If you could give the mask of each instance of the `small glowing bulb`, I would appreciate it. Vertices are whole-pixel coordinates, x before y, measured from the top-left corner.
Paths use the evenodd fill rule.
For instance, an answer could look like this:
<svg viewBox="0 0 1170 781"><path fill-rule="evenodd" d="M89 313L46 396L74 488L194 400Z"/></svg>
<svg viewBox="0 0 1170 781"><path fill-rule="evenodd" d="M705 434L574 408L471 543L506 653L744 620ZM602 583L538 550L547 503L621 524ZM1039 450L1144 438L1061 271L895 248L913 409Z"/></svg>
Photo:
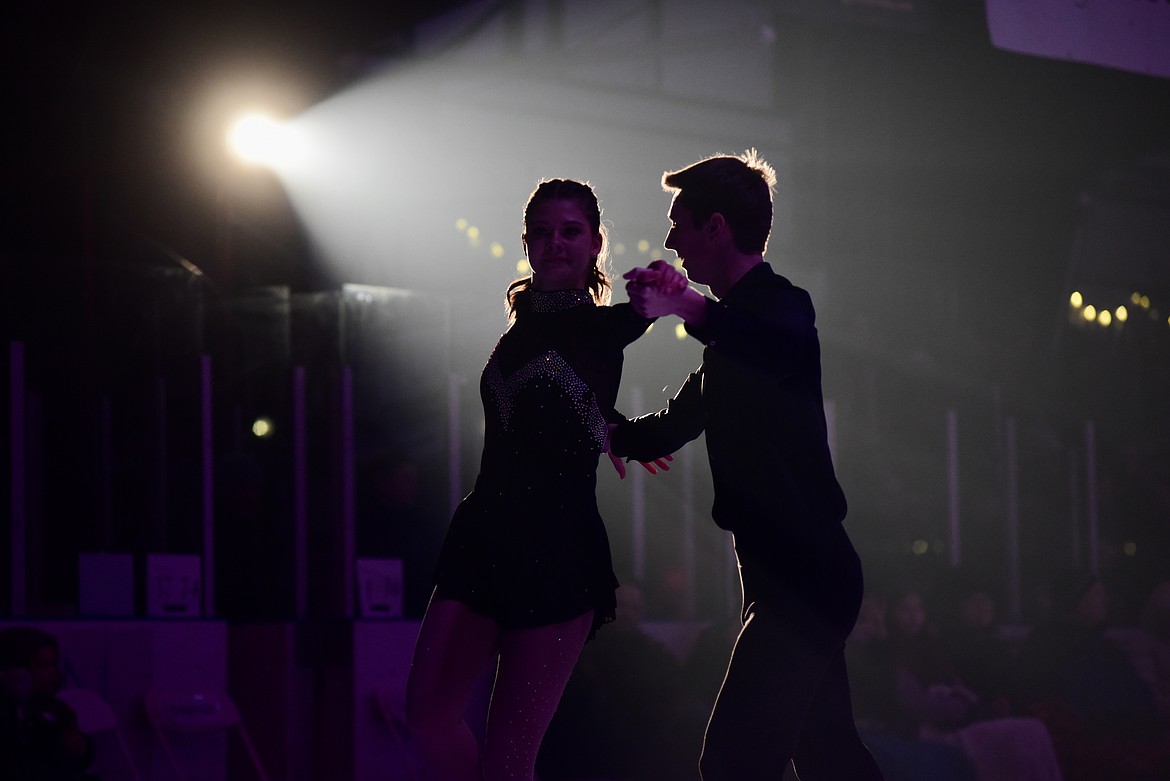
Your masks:
<svg viewBox="0 0 1170 781"><path fill-rule="evenodd" d="M684 324L680 323L675 325L675 333L676 339L681 341L686 339L688 335Z"/></svg>
<svg viewBox="0 0 1170 781"><path fill-rule="evenodd" d="M648 240L643 239L638 241L637 245L637 249L639 253L645 254L649 251L650 243Z"/></svg>
<svg viewBox="0 0 1170 781"><path fill-rule="evenodd" d="M503 257L504 253L504 249L502 245L498 242L493 242L490 248L490 251L493 257L498 258Z"/></svg>
<svg viewBox="0 0 1170 781"><path fill-rule="evenodd" d="M1126 306L1119 306L1114 313L1115 319L1119 322L1123 323L1127 321L1128 317L1128 312Z"/></svg>
<svg viewBox="0 0 1170 781"><path fill-rule="evenodd" d="M1139 305L1144 309L1150 309L1150 300L1147 295L1143 295L1140 299Z"/></svg>
<svg viewBox="0 0 1170 781"><path fill-rule="evenodd" d="M1137 550L1137 546L1135 542L1131 541L1127 541L1122 545L1124 554L1128 557L1132 557L1136 556Z"/></svg>
<svg viewBox="0 0 1170 781"><path fill-rule="evenodd" d="M1083 298L1082 294L1078 291L1074 291L1070 296L1070 305L1075 308L1079 309L1083 304Z"/></svg>
<svg viewBox="0 0 1170 781"><path fill-rule="evenodd" d="M1108 327L1112 321L1112 314L1107 310L1103 309L1098 313L1097 322L1104 327Z"/></svg>
<svg viewBox="0 0 1170 781"><path fill-rule="evenodd" d="M464 232L468 229L469 223L466 218L457 218L455 225L456 229L460 232Z"/></svg>
<svg viewBox="0 0 1170 781"><path fill-rule="evenodd" d="M626 250L626 244L619 242L613 245L613 249L615 254L620 256L625 254Z"/></svg>
<svg viewBox="0 0 1170 781"><path fill-rule="evenodd" d="M1135 292L1131 295L1130 300L1135 306L1140 305L1141 299L1141 293Z"/></svg>
<svg viewBox="0 0 1170 781"><path fill-rule="evenodd" d="M467 234L470 239L475 240L479 238L480 234L478 227L470 226L467 230Z"/></svg>
<svg viewBox="0 0 1170 781"><path fill-rule="evenodd" d="M266 417L259 417L252 423L252 433L259 438L265 438L271 436L274 432L274 427L271 419Z"/></svg>
<svg viewBox="0 0 1170 781"><path fill-rule="evenodd" d="M913 542L911 546L911 551L916 555L922 555L928 552L929 548L929 544L924 539L918 539Z"/></svg>
<svg viewBox="0 0 1170 781"><path fill-rule="evenodd" d="M1090 305L1086 305L1082 310L1082 314L1085 320L1091 322L1096 319L1097 312L1094 306Z"/></svg>
<svg viewBox="0 0 1170 781"><path fill-rule="evenodd" d="M530 265L526 259L522 259L517 262L516 267L517 273L521 275L525 275L530 273L531 269Z"/></svg>

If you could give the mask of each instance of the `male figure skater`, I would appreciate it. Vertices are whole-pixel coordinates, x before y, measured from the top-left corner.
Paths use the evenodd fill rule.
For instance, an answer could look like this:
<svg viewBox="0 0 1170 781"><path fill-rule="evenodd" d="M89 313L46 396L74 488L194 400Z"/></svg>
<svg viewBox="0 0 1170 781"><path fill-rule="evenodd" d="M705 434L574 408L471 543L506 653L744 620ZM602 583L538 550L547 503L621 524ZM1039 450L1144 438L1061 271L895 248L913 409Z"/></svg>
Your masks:
<svg viewBox="0 0 1170 781"><path fill-rule="evenodd" d="M703 781L778 781L790 761L802 781L877 781L882 774L856 732L843 649L859 611L863 585L860 561L842 525L847 503L835 475L828 445L821 387L820 351L810 295L773 271L763 256L771 229L775 171L752 150L741 156L714 156L663 176L663 188L674 193L665 247L677 253L686 275L661 259L625 274L632 307L646 317L679 315L689 334L705 344L702 363L663 410L611 427L610 454L648 462L673 451L705 431L714 488L713 521L733 534L743 590L742 627L706 731L700 765ZM688 278L709 287L714 300L688 286Z"/></svg>

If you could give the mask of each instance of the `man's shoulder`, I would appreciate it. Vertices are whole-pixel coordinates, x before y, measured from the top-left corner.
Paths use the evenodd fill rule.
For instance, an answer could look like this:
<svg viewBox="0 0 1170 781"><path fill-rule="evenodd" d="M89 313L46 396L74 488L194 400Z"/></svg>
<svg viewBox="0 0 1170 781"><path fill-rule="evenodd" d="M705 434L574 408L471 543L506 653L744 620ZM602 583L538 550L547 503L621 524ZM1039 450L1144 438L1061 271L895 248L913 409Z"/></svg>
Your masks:
<svg viewBox="0 0 1170 781"><path fill-rule="evenodd" d="M790 279L776 271L769 262L765 261L756 265L743 279L747 284L743 287L773 290L791 290L807 294L804 290L793 283Z"/></svg>
<svg viewBox="0 0 1170 781"><path fill-rule="evenodd" d="M776 272L768 263L760 263L745 280L748 284L741 286L745 298L781 298L795 302L811 304L811 296L806 290L796 285L786 277Z"/></svg>

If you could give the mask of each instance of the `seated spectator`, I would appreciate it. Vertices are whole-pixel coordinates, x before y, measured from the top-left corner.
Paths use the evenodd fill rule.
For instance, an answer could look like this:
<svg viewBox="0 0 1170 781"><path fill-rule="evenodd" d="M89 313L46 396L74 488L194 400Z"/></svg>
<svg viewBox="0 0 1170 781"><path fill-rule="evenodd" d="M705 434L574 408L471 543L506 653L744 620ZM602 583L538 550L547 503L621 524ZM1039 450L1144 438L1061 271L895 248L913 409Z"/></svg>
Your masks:
<svg viewBox="0 0 1170 781"><path fill-rule="evenodd" d="M642 615L641 591L635 585L623 585L618 589L616 620L600 629L596 638L587 644L565 690L541 749L537 767L540 778L550 781L601 777L651 781L697 777L697 746L694 762L687 761L678 744L682 712L680 663L666 647L639 628Z"/></svg>
<svg viewBox="0 0 1170 781"><path fill-rule="evenodd" d="M1137 673L1151 689L1163 720L1170 720L1170 580L1160 580L1150 591L1141 605L1136 626L1111 627L1106 634L1107 638L1125 653Z"/></svg>
<svg viewBox="0 0 1170 781"><path fill-rule="evenodd" d="M920 739L916 725L899 706L895 695L896 673L888 641L886 622L886 604L883 598L871 593L864 597L857 623L847 642L846 651L855 721L863 741L873 755L886 781L934 781L941 778L950 781L976 781L975 769L961 750L940 742Z"/></svg>
<svg viewBox="0 0 1170 781"><path fill-rule="evenodd" d="M23 684L9 700L8 717L4 719L5 735L3 742L6 753L14 749L18 755L5 758L4 770L12 770L16 779L31 781L96 781L96 777L86 772L93 765L95 750L93 740L79 729L75 713L56 695L63 682L58 642L51 634L32 627L12 627L0 631L0 671L8 671L6 678L13 679L12 671L26 671L27 678L22 675Z"/></svg>
<svg viewBox="0 0 1170 781"><path fill-rule="evenodd" d="M959 578L952 592L948 614L940 624L939 633L943 653L951 660L955 677L963 682L976 698L972 716L976 718L991 718L1020 715L1016 700L1019 692L1017 661L1014 649L999 633L997 617L997 603L991 588L977 581Z"/></svg>
<svg viewBox="0 0 1170 781"><path fill-rule="evenodd" d="M974 767L979 781L1059 781L1062 776L1051 737L1044 723L1035 718L1013 717L982 718L980 712L980 697L958 675L956 666L939 640L935 626L929 621L923 591L911 584L894 593L889 614L890 647L895 669L895 698L903 718L917 723L920 737L941 742L961 749Z"/></svg>
<svg viewBox="0 0 1170 781"><path fill-rule="evenodd" d="M1059 578L1053 588L1051 616L1034 631L1027 644L1023 668L1028 708L1047 723L1069 781L1109 778L1114 781L1148 781L1170 778L1170 745L1165 720L1150 689L1122 650L1107 638L1110 612L1110 592L1103 578L1074 571Z"/></svg>

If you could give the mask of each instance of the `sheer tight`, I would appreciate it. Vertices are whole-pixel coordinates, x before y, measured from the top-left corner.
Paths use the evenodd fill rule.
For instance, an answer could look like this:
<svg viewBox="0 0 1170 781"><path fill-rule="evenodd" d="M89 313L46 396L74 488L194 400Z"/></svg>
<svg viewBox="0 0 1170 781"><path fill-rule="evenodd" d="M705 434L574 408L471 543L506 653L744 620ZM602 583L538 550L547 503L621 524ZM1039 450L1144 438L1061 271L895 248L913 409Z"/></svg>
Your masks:
<svg viewBox="0 0 1170 781"><path fill-rule="evenodd" d="M538 749L590 630L593 616L591 612L561 624L528 629L502 630L495 621L470 610L465 604L451 600L436 599L431 602L421 626L407 688L407 719L413 738L431 768L436 781L533 781ZM498 653L499 658L488 715L482 751L464 718L464 712L480 674Z"/></svg>

